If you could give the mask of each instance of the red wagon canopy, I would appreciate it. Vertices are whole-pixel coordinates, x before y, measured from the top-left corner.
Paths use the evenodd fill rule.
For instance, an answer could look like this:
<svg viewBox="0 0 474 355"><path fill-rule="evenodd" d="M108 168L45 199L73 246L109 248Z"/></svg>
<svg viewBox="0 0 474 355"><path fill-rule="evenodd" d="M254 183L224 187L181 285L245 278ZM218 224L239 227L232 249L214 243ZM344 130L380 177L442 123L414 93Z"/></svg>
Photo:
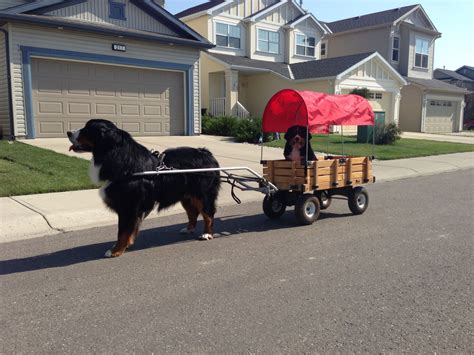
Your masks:
<svg viewBox="0 0 474 355"><path fill-rule="evenodd" d="M329 132L329 126L334 125L374 125L374 113L368 101L362 97L357 95L330 95L322 93L307 91L298 91L290 89L284 89L273 96L268 103L264 111L262 127L263 132L286 132L288 128L295 125L308 126L311 133L325 133Z"/></svg>

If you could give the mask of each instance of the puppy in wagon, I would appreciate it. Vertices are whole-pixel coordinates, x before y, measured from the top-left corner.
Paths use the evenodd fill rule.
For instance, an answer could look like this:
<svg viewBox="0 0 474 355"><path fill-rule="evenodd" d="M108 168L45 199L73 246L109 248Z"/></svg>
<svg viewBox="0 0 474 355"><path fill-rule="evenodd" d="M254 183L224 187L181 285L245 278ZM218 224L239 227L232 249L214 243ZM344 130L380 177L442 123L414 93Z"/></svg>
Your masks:
<svg viewBox="0 0 474 355"><path fill-rule="evenodd" d="M317 159L311 146L310 141L312 137L310 133L307 131L307 127L299 125L296 125L289 128L286 133L284 137L286 141L284 152L284 156L286 160L289 160L303 162L306 160L306 153L307 155L307 161L316 161Z"/></svg>

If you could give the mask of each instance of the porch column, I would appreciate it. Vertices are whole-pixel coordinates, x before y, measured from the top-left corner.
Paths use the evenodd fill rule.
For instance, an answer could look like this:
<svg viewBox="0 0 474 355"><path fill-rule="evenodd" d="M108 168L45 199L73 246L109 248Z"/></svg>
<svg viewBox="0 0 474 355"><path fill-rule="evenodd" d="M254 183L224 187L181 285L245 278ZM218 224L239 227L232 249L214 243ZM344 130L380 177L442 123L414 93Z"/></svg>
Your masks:
<svg viewBox="0 0 474 355"><path fill-rule="evenodd" d="M228 116L232 116L234 113L234 108L238 101L238 71L234 70L226 70L225 75L225 80L226 88L225 86L226 93L225 114Z"/></svg>
<svg viewBox="0 0 474 355"><path fill-rule="evenodd" d="M396 91L398 92L392 92L392 97L393 117L393 121L398 127L399 125L399 116L400 106L401 96L400 91Z"/></svg>
<svg viewBox="0 0 474 355"><path fill-rule="evenodd" d="M466 105L464 100L460 101L458 105L459 105L460 113L458 117L459 117L458 127L457 132L462 132L463 128L463 127L464 109Z"/></svg>

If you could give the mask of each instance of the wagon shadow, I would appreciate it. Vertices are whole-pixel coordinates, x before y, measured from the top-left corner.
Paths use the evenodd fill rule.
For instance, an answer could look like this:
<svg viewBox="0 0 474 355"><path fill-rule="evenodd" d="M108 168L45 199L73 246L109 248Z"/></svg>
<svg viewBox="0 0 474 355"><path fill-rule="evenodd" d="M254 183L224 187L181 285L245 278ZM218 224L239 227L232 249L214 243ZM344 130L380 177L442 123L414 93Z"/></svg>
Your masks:
<svg viewBox="0 0 474 355"><path fill-rule="evenodd" d="M104 253L113 245L114 241L112 238L110 241L75 247L50 253L15 259L0 261L0 275L4 275L45 269L63 267L93 261L100 261L103 257ZM290 210L280 220L270 220L261 214L251 215L241 215L216 218L215 223L216 234L214 239L226 238L247 233L261 233L286 228L291 228L297 226ZM135 253L141 250L188 242L201 242L195 239L200 234L188 235L182 235L177 232L183 227L183 223L160 227L143 229L137 239L135 244L127 253ZM197 231L202 231L202 222L200 221L197 227Z"/></svg>

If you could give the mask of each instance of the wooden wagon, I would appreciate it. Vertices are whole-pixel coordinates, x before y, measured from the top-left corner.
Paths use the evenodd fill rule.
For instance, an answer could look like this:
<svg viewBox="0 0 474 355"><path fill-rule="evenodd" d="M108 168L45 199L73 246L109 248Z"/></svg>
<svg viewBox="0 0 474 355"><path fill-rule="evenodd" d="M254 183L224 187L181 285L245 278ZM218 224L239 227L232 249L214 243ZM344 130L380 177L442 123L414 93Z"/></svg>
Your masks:
<svg viewBox="0 0 474 355"><path fill-rule="evenodd" d="M363 214L368 206L369 199L367 190L361 185L375 182L372 169L372 157L328 156L318 156L318 161L261 160L264 178L277 187L278 191L265 197L263 203L263 211L268 217L273 219L282 216L288 206L295 206L295 215L300 224L312 224L319 216L320 210L328 208L331 203L332 196L339 195L347 197L350 210L355 214ZM294 125L306 126L309 133L328 132L330 125L374 125L373 111L366 100L358 96L352 95L332 96L320 93L306 92L300 92L293 90L283 90L273 96L267 105L263 118L263 132L284 132L290 127Z"/></svg>

